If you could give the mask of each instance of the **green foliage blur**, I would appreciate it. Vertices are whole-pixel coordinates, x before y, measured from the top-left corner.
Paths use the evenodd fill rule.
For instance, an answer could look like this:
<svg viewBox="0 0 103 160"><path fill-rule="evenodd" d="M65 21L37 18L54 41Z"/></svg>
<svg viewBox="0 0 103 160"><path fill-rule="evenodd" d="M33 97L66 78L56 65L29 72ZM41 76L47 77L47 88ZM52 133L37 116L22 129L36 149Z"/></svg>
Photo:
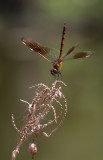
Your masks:
<svg viewBox="0 0 103 160"><path fill-rule="evenodd" d="M50 73L51 64L37 54L31 51L21 43L21 37L27 37L48 47L60 49L63 24L66 23L67 26L66 31L66 35L64 47L64 52L66 52L70 47L76 43L81 43L77 50L78 51L92 50L96 53L91 57L78 60L65 61L61 69L63 76L63 80L68 86L62 89L68 103L68 111L66 119L61 127L50 139L46 139L42 134L37 138L36 142L38 149L38 153L34 159L41 160L68 160L103 160L103 96L103 56L103 0L30 0L11 0L7 1L1 0L0 3L0 127L1 125L0 134L0 141L1 159L11 159L11 154L16 146L18 135L12 125L11 118L13 112L17 122L18 122L19 116L23 118L21 115L25 116L26 105L19 101L20 98L31 102L34 94L28 87L42 82L50 87L54 79ZM29 138L28 141L23 144L20 150L20 154L17 156L17 160L21 159L32 159L28 152L28 144L31 142Z"/></svg>

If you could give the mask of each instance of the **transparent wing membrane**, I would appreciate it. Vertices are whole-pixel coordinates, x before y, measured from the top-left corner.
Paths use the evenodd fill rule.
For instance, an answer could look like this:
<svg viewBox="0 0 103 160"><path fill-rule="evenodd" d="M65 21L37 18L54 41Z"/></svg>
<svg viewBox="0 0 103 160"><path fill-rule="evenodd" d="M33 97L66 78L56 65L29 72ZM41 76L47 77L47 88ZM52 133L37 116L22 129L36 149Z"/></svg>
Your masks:
<svg viewBox="0 0 103 160"><path fill-rule="evenodd" d="M59 56L59 51L55 49L48 48L43 46L38 43L32 41L32 40L25 38L21 38L21 40L23 43L24 44L28 46L29 48L35 52L39 53L42 57L49 61L53 62L57 60Z"/></svg>
<svg viewBox="0 0 103 160"><path fill-rule="evenodd" d="M91 51L82 51L80 52L75 53L73 51L72 53L68 55L63 57L63 61L70 59L72 59L85 58L90 56L95 52Z"/></svg>
<svg viewBox="0 0 103 160"><path fill-rule="evenodd" d="M44 58L47 60L52 62L53 63L57 61L59 64L62 60L65 61L63 60L74 59L83 58L88 57L94 53L93 51L86 51L76 52L78 53L73 52L75 49L76 48L80 45L78 44L76 44L69 49L68 52L60 56L60 51L55 49L48 48L43 46L38 43L32 41L32 40L24 38L21 38L21 41L26 45L33 51L38 53L39 54ZM60 58L60 61L57 60Z"/></svg>
<svg viewBox="0 0 103 160"><path fill-rule="evenodd" d="M72 51L76 50L74 49L76 48L80 45L79 44L75 44L74 46L70 48L66 54L64 54L62 58L64 59L62 60L75 59L88 57L94 53L93 51L81 51L76 53Z"/></svg>
<svg viewBox="0 0 103 160"><path fill-rule="evenodd" d="M93 51L84 51L76 53L73 57L73 59L83 58L88 57L94 53Z"/></svg>
<svg viewBox="0 0 103 160"><path fill-rule="evenodd" d="M73 51L75 51L73 50L79 46L79 44L76 44L70 48L67 53L63 55L63 58L67 56Z"/></svg>

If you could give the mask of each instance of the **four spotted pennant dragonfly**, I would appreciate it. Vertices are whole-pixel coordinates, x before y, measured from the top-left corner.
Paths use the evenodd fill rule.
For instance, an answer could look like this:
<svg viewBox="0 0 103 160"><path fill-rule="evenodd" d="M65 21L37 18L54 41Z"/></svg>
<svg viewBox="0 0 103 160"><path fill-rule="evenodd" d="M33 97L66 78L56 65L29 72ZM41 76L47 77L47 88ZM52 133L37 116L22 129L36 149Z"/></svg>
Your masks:
<svg viewBox="0 0 103 160"><path fill-rule="evenodd" d="M57 77L58 79L60 74L61 75L61 79L62 79L62 75L60 71L61 65L62 65L62 61L64 61L66 59L75 59L88 57L93 54L93 51L83 51L75 53L76 54L71 54L71 52L73 53L72 50L73 52L75 48L78 47L79 44L76 44L69 49L67 53L63 54L63 48L65 36L66 26L66 24L64 24L63 28L62 39L61 44L60 51L42 46L38 43L34 42L33 41L26 38L23 38L22 36L21 41L26 45L32 50L38 53L44 58L49 61L53 63L53 67L50 71L52 75L57 75Z"/></svg>

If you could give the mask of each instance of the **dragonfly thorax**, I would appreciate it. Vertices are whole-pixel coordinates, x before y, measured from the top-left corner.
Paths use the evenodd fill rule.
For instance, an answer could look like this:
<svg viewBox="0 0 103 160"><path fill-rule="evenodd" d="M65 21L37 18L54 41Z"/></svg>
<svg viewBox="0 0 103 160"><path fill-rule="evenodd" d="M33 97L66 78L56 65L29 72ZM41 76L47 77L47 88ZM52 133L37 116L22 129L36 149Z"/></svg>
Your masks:
<svg viewBox="0 0 103 160"><path fill-rule="evenodd" d="M56 61L53 63L53 67L58 70L60 70L60 69L62 65L62 61L56 60L58 61Z"/></svg>
<svg viewBox="0 0 103 160"><path fill-rule="evenodd" d="M58 74L62 64L62 61L57 61L59 60L55 61L53 64L53 67L50 71L52 75Z"/></svg>

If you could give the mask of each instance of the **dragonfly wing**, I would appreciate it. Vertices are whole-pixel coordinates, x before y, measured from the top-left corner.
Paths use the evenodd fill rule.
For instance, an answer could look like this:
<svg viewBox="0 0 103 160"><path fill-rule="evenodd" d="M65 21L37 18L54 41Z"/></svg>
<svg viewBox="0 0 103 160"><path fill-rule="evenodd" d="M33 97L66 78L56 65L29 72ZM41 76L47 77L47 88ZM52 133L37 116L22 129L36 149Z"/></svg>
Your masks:
<svg viewBox="0 0 103 160"><path fill-rule="evenodd" d="M54 48L50 48L50 50L47 56L48 60L49 58L51 62L55 62L59 57L60 53L60 51Z"/></svg>
<svg viewBox="0 0 103 160"><path fill-rule="evenodd" d="M91 56L94 52L92 51L82 51L84 52L79 52L74 55L73 58L74 59L83 58Z"/></svg>
<svg viewBox="0 0 103 160"><path fill-rule="evenodd" d="M78 43L76 44L69 49L67 53L63 55L63 58L68 56L68 54L69 56L71 52L75 50L74 49L78 47L80 45Z"/></svg>
<svg viewBox="0 0 103 160"><path fill-rule="evenodd" d="M91 51L80 51L82 52L73 53L67 56L63 57L63 60L72 59L85 58L90 56L95 52Z"/></svg>
<svg viewBox="0 0 103 160"><path fill-rule="evenodd" d="M54 62L56 59L57 58L59 57L59 51L55 49L48 48L43 46L38 43L32 41L32 40L25 38L21 38L21 40L23 43L24 44L28 46L31 50L38 53L44 58L49 61Z"/></svg>

